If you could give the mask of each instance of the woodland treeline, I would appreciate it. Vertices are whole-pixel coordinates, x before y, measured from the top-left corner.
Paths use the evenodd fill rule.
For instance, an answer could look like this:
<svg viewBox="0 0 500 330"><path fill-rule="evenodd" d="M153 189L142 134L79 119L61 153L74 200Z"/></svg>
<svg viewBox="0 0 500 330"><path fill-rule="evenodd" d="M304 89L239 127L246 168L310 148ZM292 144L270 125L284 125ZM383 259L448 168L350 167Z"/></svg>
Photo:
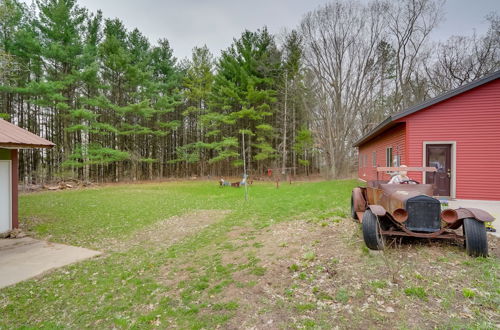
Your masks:
<svg viewBox="0 0 500 330"><path fill-rule="evenodd" d="M296 29L274 36L265 27L256 31L244 31L216 59L206 46L194 48L190 59L176 59L166 37L153 43L137 29L129 31L119 19L108 19L79 6L75 0L37 0L32 7L16 0L0 0L0 116L54 142L57 146L50 150L25 150L21 152L20 179L30 183L69 178L94 181L109 181L155 179L173 176L242 175L244 162L250 175L262 176L269 167L280 173L308 174L320 171L330 177L341 177L350 174L357 159L352 143L390 114L500 69L500 18L493 13L487 17L490 27L485 35L455 36L436 44L429 36L443 18L442 2L430 0L373 1L366 3L335 1L306 14Z"/></svg>

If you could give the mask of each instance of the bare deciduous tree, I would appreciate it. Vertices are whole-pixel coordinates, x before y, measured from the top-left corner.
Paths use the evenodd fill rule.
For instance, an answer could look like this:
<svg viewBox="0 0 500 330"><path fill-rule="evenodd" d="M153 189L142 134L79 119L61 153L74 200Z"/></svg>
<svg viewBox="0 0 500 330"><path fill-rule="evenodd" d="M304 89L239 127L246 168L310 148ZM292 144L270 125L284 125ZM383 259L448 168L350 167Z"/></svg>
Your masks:
<svg viewBox="0 0 500 330"><path fill-rule="evenodd" d="M444 0L406 0L402 1L391 2L389 10L386 11L386 18L388 25L388 30L394 49L395 70L393 107L392 111L399 111L411 104L423 100L414 96L422 93L417 91L421 87L418 82L422 76L418 76L423 70L425 46L433 29L437 26L443 15L442 9ZM420 98L424 96L420 94Z"/></svg>
<svg viewBox="0 0 500 330"><path fill-rule="evenodd" d="M322 150L330 176L338 176L346 173L352 160L352 142L371 129L387 115L422 100L428 96L428 85L423 64L429 55L428 41L430 33L437 25L442 15L442 0L403 0L398 2L384 1L373 1L363 5L357 2L338 1L327 5L305 16L301 25L301 30L305 43L305 54L307 66L314 78L310 86L316 99L316 106L312 111L314 130L318 147Z"/></svg>
<svg viewBox="0 0 500 330"><path fill-rule="evenodd" d="M487 17L490 23L490 29L485 36L479 37L474 33L472 36L453 36L446 41L438 45L437 50L436 60L432 62L425 68L434 94L439 94L460 86L471 81L478 79L487 74L500 68L500 18L497 14L492 14Z"/></svg>
<svg viewBox="0 0 500 330"><path fill-rule="evenodd" d="M328 175L334 177L342 174L347 170L348 160L348 153L358 128L355 123L360 119L361 110L365 108L371 96L371 92L379 79L375 62L375 54L378 46L383 37L384 29L383 15L387 8L387 4L382 2L372 2L367 6L363 6L358 3L334 2L306 15L301 24L301 31L303 35L305 44L305 56L307 65L314 78L312 89L317 100L317 105L313 112L313 129L324 155L329 172Z"/></svg>

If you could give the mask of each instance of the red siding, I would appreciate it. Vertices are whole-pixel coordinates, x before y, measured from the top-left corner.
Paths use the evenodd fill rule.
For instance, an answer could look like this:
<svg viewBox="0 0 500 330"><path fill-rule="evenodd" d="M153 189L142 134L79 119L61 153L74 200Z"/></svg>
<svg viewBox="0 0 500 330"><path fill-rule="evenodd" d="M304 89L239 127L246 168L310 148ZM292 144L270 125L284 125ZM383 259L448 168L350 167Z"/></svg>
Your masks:
<svg viewBox="0 0 500 330"><path fill-rule="evenodd" d="M359 147L359 162L358 177L363 180L376 180L377 178L375 167L373 167L373 152L376 152L376 164L379 166L386 166L386 148L391 147L393 148L393 158L395 159L396 155L400 156L403 164L405 161L405 152L406 148L405 137L405 124L400 124L392 128ZM379 178L380 180L384 179L388 180L391 177L384 173L380 173ZM363 158L367 159L366 164L363 160Z"/></svg>
<svg viewBox="0 0 500 330"><path fill-rule="evenodd" d="M456 199L493 200L500 200L500 79L488 83L417 112L402 119L407 124L407 145L408 151L407 166L421 166L423 161L423 142L442 141L456 141ZM417 180L421 180L421 173L414 173L413 177ZM364 144L361 149L365 148Z"/></svg>

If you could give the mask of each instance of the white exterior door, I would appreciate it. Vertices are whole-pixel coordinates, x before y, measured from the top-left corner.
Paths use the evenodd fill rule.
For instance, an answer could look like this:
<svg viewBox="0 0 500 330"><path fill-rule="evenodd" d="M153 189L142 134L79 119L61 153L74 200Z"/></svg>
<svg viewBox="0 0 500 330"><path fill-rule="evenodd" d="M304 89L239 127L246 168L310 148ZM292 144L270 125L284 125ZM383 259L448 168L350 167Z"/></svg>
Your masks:
<svg viewBox="0 0 500 330"><path fill-rule="evenodd" d="M0 233L6 232L12 229L12 219L11 221L12 213L12 205L11 182L11 160L0 160Z"/></svg>

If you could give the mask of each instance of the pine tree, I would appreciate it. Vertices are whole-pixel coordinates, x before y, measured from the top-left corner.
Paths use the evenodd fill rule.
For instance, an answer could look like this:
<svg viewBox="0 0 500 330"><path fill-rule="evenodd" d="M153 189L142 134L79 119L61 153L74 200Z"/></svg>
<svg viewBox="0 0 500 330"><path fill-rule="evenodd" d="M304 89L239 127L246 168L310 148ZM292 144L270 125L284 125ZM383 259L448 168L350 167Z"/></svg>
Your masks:
<svg viewBox="0 0 500 330"><path fill-rule="evenodd" d="M210 162L231 161L233 166L241 166L240 147L241 132L245 133L249 139L249 149L244 151L248 154L247 158L250 170L255 165L261 172L264 162L275 157L275 150L272 146L273 128L269 123L274 111L273 107L276 100L276 79L279 74L280 66L280 56L273 39L266 29L255 32L245 31L239 40L236 40L228 50L223 52L218 64L214 84L211 102L211 111L202 118L212 129L207 133L212 136L217 136L218 140L211 144L216 153Z"/></svg>
<svg viewBox="0 0 500 330"><path fill-rule="evenodd" d="M183 82L184 89L183 92L187 108L182 112L185 134L183 146L177 148L177 161L184 162L186 167L193 163L198 163L198 170L201 176L205 175L207 158L207 154L210 150L210 146L211 138L205 136L206 129L202 124L200 118L208 112L208 105L214 79L214 61L213 56L206 46L200 48L196 47L193 49L192 58L188 65Z"/></svg>

